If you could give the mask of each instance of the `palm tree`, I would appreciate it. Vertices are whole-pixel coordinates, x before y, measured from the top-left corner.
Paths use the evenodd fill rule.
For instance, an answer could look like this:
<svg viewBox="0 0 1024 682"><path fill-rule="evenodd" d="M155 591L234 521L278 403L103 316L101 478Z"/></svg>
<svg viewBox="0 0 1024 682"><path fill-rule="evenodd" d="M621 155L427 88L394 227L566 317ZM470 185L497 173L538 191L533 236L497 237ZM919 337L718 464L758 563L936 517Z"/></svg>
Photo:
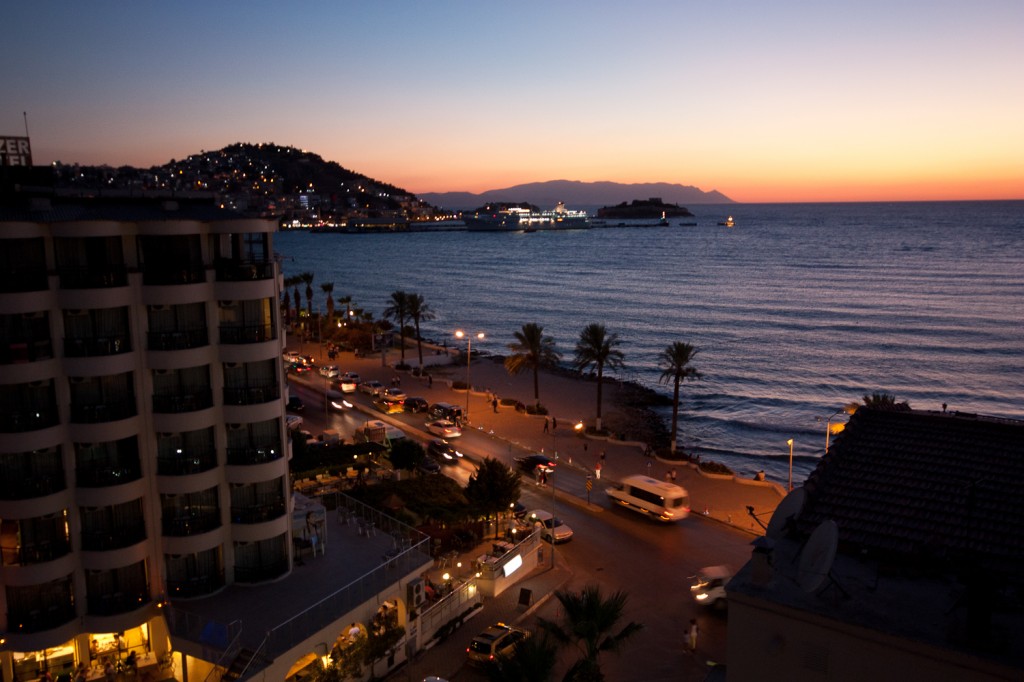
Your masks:
<svg viewBox="0 0 1024 682"><path fill-rule="evenodd" d="M397 321L399 329L401 344L401 364L405 365L405 321L409 313L409 294L403 291L400 290L392 292L390 300L390 305L384 310L383 315L385 319L393 319Z"/></svg>
<svg viewBox="0 0 1024 682"><path fill-rule="evenodd" d="M911 409L908 402L897 403L894 395L886 393L874 392L870 395L864 395L863 400L865 407L882 410L895 411L906 411Z"/></svg>
<svg viewBox="0 0 1024 682"><path fill-rule="evenodd" d="M601 432L601 415L603 374L605 367L611 369L624 367L624 354L616 347L621 343L617 334L609 334L603 324L592 323L583 329L575 348L574 366L581 372L592 365L596 368L597 380L597 398L596 429Z"/></svg>
<svg viewBox="0 0 1024 682"><path fill-rule="evenodd" d="M540 367L555 365L561 360L560 354L555 350L555 342L553 337L543 335L543 327L535 323L527 323L522 326L521 330L514 333L516 342L508 344L508 349L513 353L504 359L504 365L509 374L516 375L526 369L533 369L534 396L536 404L540 406L539 393L539 371Z"/></svg>
<svg viewBox="0 0 1024 682"><path fill-rule="evenodd" d="M345 313L344 321L346 325L350 322L351 312L351 308L352 296L339 297L338 303L345 305L346 310Z"/></svg>
<svg viewBox="0 0 1024 682"><path fill-rule="evenodd" d="M313 294L312 283L314 279L314 273L308 272L304 272L299 275L300 280L306 285L305 291L305 295L307 302L307 318L312 319L312 302Z"/></svg>
<svg viewBox="0 0 1024 682"><path fill-rule="evenodd" d="M516 644L510 657L506 659L499 658L489 662L485 669L488 679L492 682L547 682L552 680L555 666L557 662L557 646L545 632L541 636L529 637Z"/></svg>
<svg viewBox="0 0 1024 682"><path fill-rule="evenodd" d="M431 320L435 318L434 312L425 301L422 295L413 293L408 293L407 298L408 316L413 320L416 335L419 365L421 371L423 366L422 339L420 331L420 322Z"/></svg>
<svg viewBox="0 0 1024 682"><path fill-rule="evenodd" d="M699 351L690 344L682 342L675 342L662 351L659 359L662 373L658 381L665 382L671 379L674 385L673 408L671 426L671 454L675 454L677 446L677 433L680 383L685 380L697 380L703 376L691 364L694 357Z"/></svg>
<svg viewBox="0 0 1024 682"><path fill-rule="evenodd" d="M572 666L563 679L581 682L598 682L605 679L600 667L599 655L604 652L618 652L625 642L644 627L632 620L616 632L618 622L622 618L627 596L623 591L617 591L606 599L598 585L590 584L578 592L559 590L554 594L562 606L561 623L538 618L539 625L562 645L575 645L580 651L580 659Z"/></svg>
<svg viewBox="0 0 1024 682"><path fill-rule="evenodd" d="M284 288L282 292L282 301L286 320L290 319L291 303L291 298L289 292L289 288L296 286L301 280L295 276L291 276L284 279ZM298 311L296 307L296 318Z"/></svg>
<svg viewBox="0 0 1024 682"><path fill-rule="evenodd" d="M464 490L464 494L472 507L489 519L493 515L496 520L500 512L507 511L511 505L519 499L521 491L521 475L497 459L486 457L481 460L476 472L470 477ZM496 533L498 524L495 523Z"/></svg>
<svg viewBox="0 0 1024 682"><path fill-rule="evenodd" d="M326 302L327 324L329 325L333 322L335 306L335 303L332 297L334 286L333 281L328 283L322 283L320 286L326 296Z"/></svg>

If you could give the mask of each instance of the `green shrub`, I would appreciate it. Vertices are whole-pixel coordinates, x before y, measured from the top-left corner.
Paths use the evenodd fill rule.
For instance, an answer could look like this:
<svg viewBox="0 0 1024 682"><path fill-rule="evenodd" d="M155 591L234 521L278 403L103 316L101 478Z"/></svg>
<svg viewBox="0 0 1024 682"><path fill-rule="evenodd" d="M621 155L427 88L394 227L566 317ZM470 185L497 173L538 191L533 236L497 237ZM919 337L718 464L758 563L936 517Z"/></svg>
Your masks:
<svg viewBox="0 0 1024 682"><path fill-rule="evenodd" d="M732 475L735 473L727 466L718 462L712 461L701 461L699 464L699 468L707 473L715 474Z"/></svg>
<svg viewBox="0 0 1024 682"><path fill-rule="evenodd" d="M524 411L528 414L535 415L545 415L549 414L548 409L541 404L533 404L529 405L523 405L522 411ZM522 405L520 402L519 405ZM517 407L518 410L518 404Z"/></svg>
<svg viewBox="0 0 1024 682"><path fill-rule="evenodd" d="M468 390L469 386L465 381L453 381L451 388L454 390L463 391Z"/></svg>

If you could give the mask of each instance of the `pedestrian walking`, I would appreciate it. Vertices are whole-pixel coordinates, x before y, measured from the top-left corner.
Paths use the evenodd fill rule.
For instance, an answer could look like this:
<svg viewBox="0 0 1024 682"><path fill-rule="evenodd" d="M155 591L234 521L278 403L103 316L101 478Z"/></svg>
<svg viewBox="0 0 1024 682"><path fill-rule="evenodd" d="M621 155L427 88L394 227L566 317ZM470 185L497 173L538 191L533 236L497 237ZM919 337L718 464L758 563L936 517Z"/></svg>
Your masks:
<svg viewBox="0 0 1024 682"><path fill-rule="evenodd" d="M601 450L600 455L600 459L602 462L603 463L605 461L606 457L606 452L603 450Z"/></svg>
<svg viewBox="0 0 1024 682"><path fill-rule="evenodd" d="M543 433L548 433L549 431L549 417L545 416L543 429Z"/></svg>
<svg viewBox="0 0 1024 682"><path fill-rule="evenodd" d="M677 473L675 468L672 468L670 472L670 481L674 483L676 480Z"/></svg>
<svg viewBox="0 0 1024 682"><path fill-rule="evenodd" d="M557 419L554 417L552 417L551 424L551 430L553 431L557 429Z"/></svg>
<svg viewBox="0 0 1024 682"><path fill-rule="evenodd" d="M431 388L433 383L432 375L428 375L428 387Z"/></svg>
<svg viewBox="0 0 1024 682"><path fill-rule="evenodd" d="M691 619L688 634L688 645L690 653L695 653L696 649L699 630L696 619Z"/></svg>
<svg viewBox="0 0 1024 682"><path fill-rule="evenodd" d="M599 480L600 480L601 477L602 465L601 461L598 461L595 466L595 478Z"/></svg>
<svg viewBox="0 0 1024 682"><path fill-rule="evenodd" d="M492 405L494 413L498 413L498 400L495 396L492 400Z"/></svg>

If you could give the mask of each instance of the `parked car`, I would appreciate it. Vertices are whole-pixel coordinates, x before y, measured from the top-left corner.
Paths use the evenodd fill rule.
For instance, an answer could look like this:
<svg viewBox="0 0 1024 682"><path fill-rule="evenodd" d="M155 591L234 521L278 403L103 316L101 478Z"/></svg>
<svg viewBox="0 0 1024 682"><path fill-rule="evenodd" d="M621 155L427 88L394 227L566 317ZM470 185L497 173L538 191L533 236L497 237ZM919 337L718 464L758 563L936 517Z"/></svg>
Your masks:
<svg viewBox="0 0 1024 682"><path fill-rule="evenodd" d="M358 387L358 391L374 396L378 396L383 394L385 388L381 382L373 380L360 383Z"/></svg>
<svg viewBox="0 0 1024 682"><path fill-rule="evenodd" d="M286 405L286 409L295 412L302 411L304 408L304 404L302 400L296 396L290 396L287 401Z"/></svg>
<svg viewBox="0 0 1024 682"><path fill-rule="evenodd" d="M461 429L452 422L445 419L439 419L426 423L426 429L431 433L446 438L453 438L462 436Z"/></svg>
<svg viewBox="0 0 1024 682"><path fill-rule="evenodd" d="M306 365L310 366L311 368L315 366L315 358L311 355L299 355L299 362Z"/></svg>
<svg viewBox="0 0 1024 682"><path fill-rule="evenodd" d="M300 358L300 354L296 351L285 351L282 356L284 361L289 364L301 362Z"/></svg>
<svg viewBox="0 0 1024 682"><path fill-rule="evenodd" d="M528 513L526 520L530 523L535 523L539 522L542 526L541 531L541 537L550 542L559 543L567 541L572 538L573 532L571 528L560 519L551 515L551 513L543 510L535 510Z"/></svg>
<svg viewBox="0 0 1024 682"><path fill-rule="evenodd" d="M425 398L419 397L407 397L404 402L404 408L406 412L416 413L425 412L428 408L428 404Z"/></svg>
<svg viewBox="0 0 1024 682"><path fill-rule="evenodd" d="M318 373L322 376L329 378L333 378L339 376L340 371L337 365L325 365L318 368Z"/></svg>
<svg viewBox="0 0 1024 682"><path fill-rule="evenodd" d="M532 476L536 475L538 470L540 470L547 474L553 473L557 464L555 461L545 455L539 454L533 454L528 456L518 457L514 460L522 471Z"/></svg>
<svg viewBox="0 0 1024 682"><path fill-rule="evenodd" d="M462 418L463 413L462 409L455 405L443 402L431 404L428 410L428 416L432 419L445 419L453 421Z"/></svg>
<svg viewBox="0 0 1024 682"><path fill-rule="evenodd" d="M385 438L389 441L401 439L405 437L405 433L399 428L380 420L367 420L357 433L363 440L370 442L383 442Z"/></svg>
<svg viewBox="0 0 1024 682"><path fill-rule="evenodd" d="M287 428L291 431L298 431L303 424L303 417L296 415L287 415L285 416Z"/></svg>
<svg viewBox="0 0 1024 682"><path fill-rule="evenodd" d="M386 414L399 413L404 411L404 407L402 402L391 398L387 396L382 396L373 401L373 404L375 408Z"/></svg>
<svg viewBox="0 0 1024 682"><path fill-rule="evenodd" d="M469 660L474 663L484 663L502 657L507 657L512 654L517 644L530 636L530 632L524 629L508 626L503 623L498 623L487 628L472 639L467 649L467 655Z"/></svg>
<svg viewBox="0 0 1024 682"><path fill-rule="evenodd" d="M463 453L459 451L447 441L442 439L432 439L428 445L427 450L428 455L433 457L443 464L454 464L464 457Z"/></svg>

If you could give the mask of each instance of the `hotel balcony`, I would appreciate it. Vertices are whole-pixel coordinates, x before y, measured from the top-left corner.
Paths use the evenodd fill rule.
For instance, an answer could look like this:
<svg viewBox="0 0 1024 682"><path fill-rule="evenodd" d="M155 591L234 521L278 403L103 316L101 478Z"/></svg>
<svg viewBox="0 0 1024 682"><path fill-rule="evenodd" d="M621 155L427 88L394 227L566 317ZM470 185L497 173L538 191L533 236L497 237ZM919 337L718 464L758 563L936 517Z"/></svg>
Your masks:
<svg viewBox="0 0 1024 682"><path fill-rule="evenodd" d="M212 389L208 387L185 393L180 393L168 395L153 395L153 413L167 413L171 414L196 411L210 408L214 405Z"/></svg>
<svg viewBox="0 0 1024 682"><path fill-rule="evenodd" d="M215 263L216 281L221 282L235 282L272 279L274 275L274 261L263 261L232 259L217 259Z"/></svg>
<svg viewBox="0 0 1024 682"><path fill-rule="evenodd" d="M125 287L128 283L128 267L122 264L110 264L105 263L92 266L68 267L59 267L57 272L62 289L95 289Z"/></svg>
<svg viewBox="0 0 1024 682"><path fill-rule="evenodd" d="M36 451L0 454L0 501L23 500L47 496L66 489L67 485L59 447Z"/></svg>
<svg viewBox="0 0 1024 682"><path fill-rule="evenodd" d="M275 383L265 383L267 384L238 387L225 387L223 391L224 405L254 405L279 400L281 396L280 387Z"/></svg>
<svg viewBox="0 0 1024 682"><path fill-rule="evenodd" d="M102 423L116 421L136 416L137 412L136 400L132 397L120 400L107 400L100 404L85 405L72 403L70 410L70 423L87 424Z"/></svg>
<svg viewBox="0 0 1024 682"><path fill-rule="evenodd" d="M219 331L220 343L225 344L242 344L261 343L276 339L274 324L268 324L240 325L221 325Z"/></svg>
<svg viewBox="0 0 1024 682"><path fill-rule="evenodd" d="M177 329L166 331L147 331L147 349L153 351L170 351L191 349L209 345L209 332L204 326L199 328Z"/></svg>

